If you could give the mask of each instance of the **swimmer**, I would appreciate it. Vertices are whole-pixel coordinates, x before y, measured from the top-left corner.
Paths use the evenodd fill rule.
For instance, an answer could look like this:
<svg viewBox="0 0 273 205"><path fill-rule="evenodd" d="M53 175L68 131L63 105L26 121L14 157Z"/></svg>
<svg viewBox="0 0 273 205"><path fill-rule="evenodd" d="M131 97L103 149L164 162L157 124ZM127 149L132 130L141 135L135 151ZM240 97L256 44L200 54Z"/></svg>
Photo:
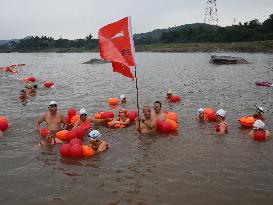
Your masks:
<svg viewBox="0 0 273 205"><path fill-rule="evenodd" d="M267 140L269 138L270 134L270 132L265 128L265 124L261 121L263 120L256 120L254 124L253 125L253 130L250 131L249 136L253 138L254 140L257 134L261 135L264 140Z"/></svg>
<svg viewBox="0 0 273 205"><path fill-rule="evenodd" d="M167 99L170 100L172 96L172 91L173 90L169 89L166 96Z"/></svg>
<svg viewBox="0 0 273 205"><path fill-rule="evenodd" d="M101 133L97 130L93 130L89 133L88 138L89 140L92 148L95 152L96 154L104 151L108 149L108 147L107 143L103 140L101 140Z"/></svg>
<svg viewBox="0 0 273 205"><path fill-rule="evenodd" d="M119 112L119 117L115 119L114 119L107 124L110 126L115 126L117 124L123 125L125 126L129 124L130 123L130 119L126 117L127 111L127 110L123 108L124 109L120 109Z"/></svg>
<svg viewBox="0 0 273 205"><path fill-rule="evenodd" d="M221 109L217 111L216 114L218 124L215 127L216 134L220 135L227 134L228 132L228 126L226 122L225 123L225 119L226 111L225 111L222 109Z"/></svg>
<svg viewBox="0 0 273 205"><path fill-rule="evenodd" d="M125 95L120 95L120 98L121 104L126 104L126 99Z"/></svg>
<svg viewBox="0 0 273 205"><path fill-rule="evenodd" d="M51 101L49 104L48 109L49 111L45 113L44 112L38 120L37 120L35 124L37 128L39 131L40 133L41 128L40 124L44 122L46 123L46 127L51 133L51 134L56 141L57 143L61 143L62 141L58 139L55 139L55 136L58 131L62 130L63 127L64 127L65 128L67 127L67 123L66 123L64 115L58 111L57 110L57 104L55 101ZM62 128L62 124L63 126Z"/></svg>
<svg viewBox="0 0 273 205"><path fill-rule="evenodd" d="M74 124L74 128L78 127L79 126L83 127L86 131L90 129L91 127L93 130L93 123L91 122L95 122L95 120L89 117L88 118L87 112L85 108L82 108L80 111L80 119Z"/></svg>
<svg viewBox="0 0 273 205"><path fill-rule="evenodd" d="M162 120L166 120L167 116L167 114L162 111L161 108L161 102L157 101L154 103L154 112L152 112L152 117L154 120L158 120L158 119Z"/></svg>
<svg viewBox="0 0 273 205"><path fill-rule="evenodd" d="M144 106L143 111L144 118L138 118L138 121L141 123L136 123L135 131L136 129L136 131L142 133L140 134L155 133L157 129L156 123L156 120L151 118L151 110L150 106Z"/></svg>
<svg viewBox="0 0 273 205"><path fill-rule="evenodd" d="M24 102L28 100L29 99L25 90L23 90L25 89L21 90L19 97L18 95L18 100L21 100L19 101Z"/></svg>
<svg viewBox="0 0 273 205"><path fill-rule="evenodd" d="M29 91L26 93L29 94L31 96L35 96L37 94L37 90L38 86L36 85L32 85L34 86L31 86Z"/></svg>
<svg viewBox="0 0 273 205"><path fill-rule="evenodd" d="M197 121L202 122L206 121L207 120L205 116L205 110L203 108L199 108L197 112L198 114L198 116L196 118Z"/></svg>
<svg viewBox="0 0 273 205"><path fill-rule="evenodd" d="M264 108L262 107L257 107L257 109L255 113L254 112L253 117L256 119L260 119L261 120L265 117L263 116L264 110Z"/></svg>

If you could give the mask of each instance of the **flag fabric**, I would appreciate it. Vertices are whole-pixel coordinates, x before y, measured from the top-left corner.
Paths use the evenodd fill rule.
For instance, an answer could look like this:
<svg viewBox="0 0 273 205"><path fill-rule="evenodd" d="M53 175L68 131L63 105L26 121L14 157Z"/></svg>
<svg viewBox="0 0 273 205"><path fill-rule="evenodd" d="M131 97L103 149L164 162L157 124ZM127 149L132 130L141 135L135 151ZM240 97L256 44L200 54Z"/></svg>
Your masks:
<svg viewBox="0 0 273 205"><path fill-rule="evenodd" d="M134 77L129 67L121 63L116 62L112 61L112 64L113 72L117 72L120 73L125 76L129 78L135 79L134 78Z"/></svg>
<svg viewBox="0 0 273 205"><path fill-rule="evenodd" d="M135 66L134 51L134 46L131 29L130 17L126 17L116 22L108 24L100 29L98 35L99 39L100 51L101 58L107 60L112 61L113 72L118 72L129 78L133 78L133 74L131 73L130 66Z"/></svg>

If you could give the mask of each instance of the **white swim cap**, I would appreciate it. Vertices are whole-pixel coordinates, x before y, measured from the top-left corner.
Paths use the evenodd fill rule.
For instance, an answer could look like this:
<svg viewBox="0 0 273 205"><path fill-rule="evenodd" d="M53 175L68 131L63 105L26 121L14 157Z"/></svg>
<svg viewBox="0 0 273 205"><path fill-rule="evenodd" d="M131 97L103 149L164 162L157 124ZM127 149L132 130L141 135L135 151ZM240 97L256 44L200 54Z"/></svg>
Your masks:
<svg viewBox="0 0 273 205"><path fill-rule="evenodd" d="M203 108L199 108L198 111L198 115L202 114L203 112L204 114L204 109Z"/></svg>
<svg viewBox="0 0 273 205"><path fill-rule="evenodd" d="M218 115L222 117L225 117L226 111L222 109L219 109L216 113L216 115Z"/></svg>
<svg viewBox="0 0 273 205"><path fill-rule="evenodd" d="M167 93L168 94L172 94L172 90L170 88Z"/></svg>
<svg viewBox="0 0 273 205"><path fill-rule="evenodd" d="M49 106L53 105L57 105L56 101L51 101L49 104Z"/></svg>
<svg viewBox="0 0 273 205"><path fill-rule="evenodd" d="M257 110L261 112L264 112L264 108L262 107L257 107Z"/></svg>
<svg viewBox="0 0 273 205"><path fill-rule="evenodd" d="M120 100L124 99L125 98L127 97L124 95L120 95Z"/></svg>
<svg viewBox="0 0 273 205"><path fill-rule="evenodd" d="M85 108L82 108L80 111L80 115L86 114L87 116L87 112Z"/></svg>
<svg viewBox="0 0 273 205"><path fill-rule="evenodd" d="M254 124L253 123L253 128L256 129L264 129L265 128L265 124L261 121L263 120L256 120Z"/></svg>

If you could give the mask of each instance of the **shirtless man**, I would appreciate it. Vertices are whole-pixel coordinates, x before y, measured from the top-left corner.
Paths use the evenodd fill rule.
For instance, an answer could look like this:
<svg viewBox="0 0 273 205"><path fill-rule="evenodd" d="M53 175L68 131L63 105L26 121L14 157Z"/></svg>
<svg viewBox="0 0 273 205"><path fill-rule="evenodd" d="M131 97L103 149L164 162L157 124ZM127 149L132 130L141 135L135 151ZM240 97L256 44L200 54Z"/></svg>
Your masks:
<svg viewBox="0 0 273 205"><path fill-rule="evenodd" d="M41 128L40 125L43 121L44 122L46 123L46 128L50 131L53 138L55 138L55 134L59 131L62 130L62 124L66 126L65 118L64 118L63 114L57 111L57 104L55 101L51 101L48 107L49 111L47 113L43 113L41 117L36 121L36 126L39 131L40 131ZM57 142L60 140L56 139L56 143Z"/></svg>
<svg viewBox="0 0 273 205"><path fill-rule="evenodd" d="M156 120L160 119L161 120L166 120L167 116L167 114L163 112L162 113L161 106L161 102L157 101L154 103L154 112L152 114L152 118Z"/></svg>
<svg viewBox="0 0 273 205"><path fill-rule="evenodd" d="M151 110L150 106L144 106L143 111L144 117L143 119L139 118L139 122L137 123L136 124L135 130L138 132L141 132L142 134L151 133L155 133L157 129L156 124L156 120L151 118Z"/></svg>

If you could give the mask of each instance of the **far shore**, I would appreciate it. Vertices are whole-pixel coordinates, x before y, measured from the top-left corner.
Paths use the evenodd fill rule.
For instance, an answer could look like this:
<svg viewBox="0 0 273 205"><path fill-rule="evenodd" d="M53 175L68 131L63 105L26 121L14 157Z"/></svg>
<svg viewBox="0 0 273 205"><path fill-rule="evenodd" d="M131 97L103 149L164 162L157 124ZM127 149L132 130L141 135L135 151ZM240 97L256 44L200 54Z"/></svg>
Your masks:
<svg viewBox="0 0 273 205"><path fill-rule="evenodd" d="M136 45L136 51L139 52L249 52L253 53L256 52L269 53L273 53L273 39L268 41L243 42L229 43L171 43L161 44L163 43L158 44ZM64 53L73 53L94 52L99 52L98 48L93 49L81 48L25 48L21 49L7 48L0 48L0 53L9 53L13 52L24 53L49 52Z"/></svg>

